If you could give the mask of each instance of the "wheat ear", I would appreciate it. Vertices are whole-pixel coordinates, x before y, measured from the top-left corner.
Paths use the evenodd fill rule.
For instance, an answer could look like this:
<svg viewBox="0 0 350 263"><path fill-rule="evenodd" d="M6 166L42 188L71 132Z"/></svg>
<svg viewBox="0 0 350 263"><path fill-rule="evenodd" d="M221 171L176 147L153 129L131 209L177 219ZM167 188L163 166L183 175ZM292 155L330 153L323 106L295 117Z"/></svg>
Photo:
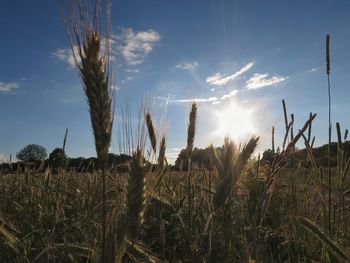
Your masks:
<svg viewBox="0 0 350 263"><path fill-rule="evenodd" d="M237 152L237 148L233 142L227 138L225 140L222 152L221 154L216 154L214 158L215 158L215 163L219 173L220 182L213 197L213 201L214 209L218 209L225 201L232 191L236 189L237 182L241 174L242 170L244 166L255 151L257 147L260 138L256 136L252 136L241 148L241 152Z"/></svg>
<svg viewBox="0 0 350 263"><path fill-rule="evenodd" d="M146 171L146 167L144 163L144 159L141 148L138 148L135 153L134 153L130 164L130 168L127 193L127 210L126 215L127 235L128 239L132 241L136 239L138 235L144 219L143 215L144 213L146 200L145 195L145 183L146 179L145 177Z"/></svg>
<svg viewBox="0 0 350 263"><path fill-rule="evenodd" d="M197 111L197 105L194 101L191 106L191 110L190 110L188 127L187 134L187 146L186 150L188 159L188 164L187 162L188 168L187 172L188 184L188 224L190 231L191 229L192 206L191 187L191 175L190 171L191 167L191 157L194 145L194 140L196 131Z"/></svg>
<svg viewBox="0 0 350 263"><path fill-rule="evenodd" d="M196 131L197 112L197 105L196 103L192 103L192 104L189 116L189 121L187 133L187 151L189 158L193 150L194 143L194 139Z"/></svg>
<svg viewBox="0 0 350 263"><path fill-rule="evenodd" d="M164 162L166 162L165 154L166 148L166 138L167 137L163 136L160 143L158 157L158 165L159 169L163 169L164 165Z"/></svg>
<svg viewBox="0 0 350 263"><path fill-rule="evenodd" d="M146 114L145 112L145 120L148 131L149 136L152 148L154 152L155 154L157 150L157 141L156 136L152 119L151 115L148 111Z"/></svg>

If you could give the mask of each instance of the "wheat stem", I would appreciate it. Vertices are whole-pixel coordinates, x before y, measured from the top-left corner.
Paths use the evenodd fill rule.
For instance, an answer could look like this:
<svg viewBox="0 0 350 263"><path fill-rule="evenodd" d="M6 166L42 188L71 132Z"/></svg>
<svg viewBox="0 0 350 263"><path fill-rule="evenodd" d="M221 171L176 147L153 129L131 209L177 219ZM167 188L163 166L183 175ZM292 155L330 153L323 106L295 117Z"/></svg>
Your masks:
<svg viewBox="0 0 350 263"><path fill-rule="evenodd" d="M326 37L326 71L327 75L328 91L328 227L330 233L331 231L331 134L332 130L331 121L331 95L330 74L330 37L328 34Z"/></svg>

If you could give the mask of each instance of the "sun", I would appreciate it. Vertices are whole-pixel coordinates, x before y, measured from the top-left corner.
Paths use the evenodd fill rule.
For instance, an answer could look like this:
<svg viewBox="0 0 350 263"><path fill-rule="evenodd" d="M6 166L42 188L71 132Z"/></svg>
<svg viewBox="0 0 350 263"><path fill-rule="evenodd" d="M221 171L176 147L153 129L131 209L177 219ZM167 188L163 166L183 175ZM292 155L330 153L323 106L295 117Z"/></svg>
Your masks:
<svg viewBox="0 0 350 263"><path fill-rule="evenodd" d="M235 102L231 101L228 107L224 109L217 111L215 115L217 123L217 129L215 133L220 136L228 136L233 139L237 140L242 139L252 134L256 133L256 128L252 116L253 111L250 109L246 109L240 106Z"/></svg>

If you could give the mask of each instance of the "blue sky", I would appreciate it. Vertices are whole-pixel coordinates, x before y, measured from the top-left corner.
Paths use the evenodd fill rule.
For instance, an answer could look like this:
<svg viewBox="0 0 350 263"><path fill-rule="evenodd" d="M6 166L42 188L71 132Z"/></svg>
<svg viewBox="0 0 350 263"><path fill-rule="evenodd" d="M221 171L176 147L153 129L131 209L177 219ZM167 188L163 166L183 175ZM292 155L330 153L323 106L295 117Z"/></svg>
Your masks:
<svg viewBox="0 0 350 263"><path fill-rule="evenodd" d="M333 112L333 121L340 121L343 128L349 128L348 112L350 92L349 88L350 42L350 2L345 0L295 1L254 1L202 0L180 1L143 0L112 1L113 69L117 87L117 107L121 108L127 100L136 118L138 108L144 96L158 121L165 115L162 131L166 132L168 140L168 157L173 159L186 142L186 130L189 102L195 98L199 104L198 132L195 146L202 147L212 144L221 145L225 134L217 131L223 121L218 121L232 104L249 117L254 125L254 131L263 137L261 149L269 146L271 125L275 125L278 145L284 132L281 98L286 99L288 111L296 115L296 129L301 127L310 111L318 113L313 130L317 146L327 141L327 91L325 69L325 37L328 32L331 36L331 72ZM66 149L69 156L94 156L94 148L87 105L78 76L72 66L66 35L56 2L43 0L33 1L16 0L3 2L0 9L0 118L2 124L0 130L0 159L4 160L29 143L41 144L50 152L56 147L61 146L65 128L70 128ZM117 129L115 125L111 150L118 153ZM244 125L243 120L236 117L236 127Z"/></svg>

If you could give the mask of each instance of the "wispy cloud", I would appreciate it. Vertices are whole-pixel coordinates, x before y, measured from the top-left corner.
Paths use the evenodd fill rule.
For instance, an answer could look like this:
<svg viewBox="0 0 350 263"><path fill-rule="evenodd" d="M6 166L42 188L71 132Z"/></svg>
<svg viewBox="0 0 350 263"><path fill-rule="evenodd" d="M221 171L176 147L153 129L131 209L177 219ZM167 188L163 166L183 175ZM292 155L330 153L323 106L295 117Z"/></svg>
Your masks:
<svg viewBox="0 0 350 263"><path fill-rule="evenodd" d="M9 94L14 92L15 90L19 88L19 83L15 82L3 83L5 82L0 82L0 93L2 93Z"/></svg>
<svg viewBox="0 0 350 263"><path fill-rule="evenodd" d="M136 73L134 74L139 73L139 69L126 69L125 71L128 73Z"/></svg>
<svg viewBox="0 0 350 263"><path fill-rule="evenodd" d="M196 69L199 65L200 64L196 61L192 61L194 62L184 63L183 63L175 65L176 70L177 69L188 70L192 70Z"/></svg>
<svg viewBox="0 0 350 263"><path fill-rule="evenodd" d="M201 98L185 99L171 100L168 102L183 103L196 102L211 102L216 101L219 99L216 97L210 97L208 98Z"/></svg>
<svg viewBox="0 0 350 263"><path fill-rule="evenodd" d="M236 90L233 90L227 94L224 94L220 99L220 100L224 100L232 97L236 95L239 91L235 89Z"/></svg>
<svg viewBox="0 0 350 263"><path fill-rule="evenodd" d="M236 95L239 91L235 89L226 94L225 94L220 97L212 96L213 97L203 98L199 98L181 99L172 99L168 97L156 97L156 98L161 100L165 100L169 103L180 103L178 104L185 103L189 103L193 102L202 103L207 103L218 104L222 101L230 98Z"/></svg>
<svg viewBox="0 0 350 263"><path fill-rule="evenodd" d="M246 88L249 90L254 90L262 88L268 86L275 85L288 79L288 77L278 76L273 76L269 78L268 79L269 74L267 73L263 74L259 73L255 73L250 79L246 81Z"/></svg>
<svg viewBox="0 0 350 263"><path fill-rule="evenodd" d="M159 96L155 98L162 100L166 100L169 103L184 103L199 102L197 103L204 102L213 102L218 100L218 98L217 97L201 98L182 99L170 99L167 97L159 97Z"/></svg>
<svg viewBox="0 0 350 263"><path fill-rule="evenodd" d="M313 67L315 68L311 68L310 70L307 70L307 73L310 73L318 71L320 68L318 67Z"/></svg>
<svg viewBox="0 0 350 263"><path fill-rule="evenodd" d="M117 50L122 56L129 65L138 65L142 63L147 55L152 51L157 42L159 42L161 37L159 33L151 29L144 31L135 32L131 27L127 29L123 29L121 35L113 35L112 38L118 43Z"/></svg>
<svg viewBox="0 0 350 263"><path fill-rule="evenodd" d="M215 74L208 77L207 76L206 82L210 85L221 86L225 85L230 82L233 81L239 77L254 66L254 62L251 62L249 63L236 72L232 74L228 75L225 76L220 73L215 73Z"/></svg>

